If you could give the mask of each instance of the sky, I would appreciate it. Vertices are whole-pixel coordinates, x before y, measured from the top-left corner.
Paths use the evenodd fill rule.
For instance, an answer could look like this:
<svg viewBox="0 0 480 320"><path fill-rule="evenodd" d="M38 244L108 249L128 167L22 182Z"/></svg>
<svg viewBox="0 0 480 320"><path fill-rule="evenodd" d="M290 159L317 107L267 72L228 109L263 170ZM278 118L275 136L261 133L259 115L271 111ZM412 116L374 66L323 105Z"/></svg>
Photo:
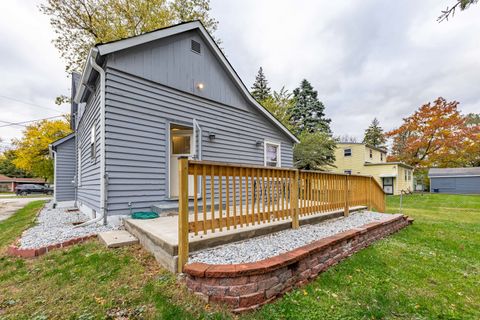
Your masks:
<svg viewBox="0 0 480 320"><path fill-rule="evenodd" d="M419 106L440 96L460 102L460 109L463 113L480 112L480 36L480 4L458 13L448 21L438 23L436 19L442 10L455 0L416 0L386 1L382 0L342 1L297 0L293 1L211 0L212 15L220 22L215 36L223 40L221 45L229 60L246 85L250 88L261 65L273 90L278 90L283 86L291 91L305 78L311 82L325 106L326 116L332 120L331 125L334 135L349 135L361 140L365 129L375 116L383 128L389 130L399 126L403 118L413 113ZM56 116L69 111L69 105L57 106L54 102L56 97L63 94L69 95L70 80L65 72L65 64L51 42L55 35L46 16L39 12L38 5L41 1L0 1L0 139L0 148L8 147L12 139L21 137L24 126L8 124Z"/></svg>

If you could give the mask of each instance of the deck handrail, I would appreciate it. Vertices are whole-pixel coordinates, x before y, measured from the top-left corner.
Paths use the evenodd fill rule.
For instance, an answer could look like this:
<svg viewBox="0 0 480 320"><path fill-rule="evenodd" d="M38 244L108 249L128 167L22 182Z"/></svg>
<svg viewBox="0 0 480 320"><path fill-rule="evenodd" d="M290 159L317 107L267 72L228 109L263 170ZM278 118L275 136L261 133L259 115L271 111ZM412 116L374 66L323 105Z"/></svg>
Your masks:
<svg viewBox="0 0 480 320"><path fill-rule="evenodd" d="M283 220L292 222L292 228L298 228L300 217L325 212L342 210L347 217L352 206L363 206L383 212L385 208L385 194L382 187L372 176L340 174L330 172L301 170L295 169L199 160L190 160L186 157L179 157L179 216L178 271L181 272L188 259L189 236L197 236L200 232L204 234L256 225L265 224ZM193 179L193 195L189 195L189 176ZM193 199L193 208L189 208L189 196Z"/></svg>

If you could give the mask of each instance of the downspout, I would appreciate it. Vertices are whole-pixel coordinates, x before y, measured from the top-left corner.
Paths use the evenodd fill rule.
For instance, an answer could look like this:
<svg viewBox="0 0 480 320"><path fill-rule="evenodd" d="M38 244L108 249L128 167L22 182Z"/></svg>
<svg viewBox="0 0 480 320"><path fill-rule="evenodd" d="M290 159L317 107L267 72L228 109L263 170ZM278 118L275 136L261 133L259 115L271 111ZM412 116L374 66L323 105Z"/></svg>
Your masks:
<svg viewBox="0 0 480 320"><path fill-rule="evenodd" d="M101 66L96 63L95 58L98 54L98 52L95 48L95 57L91 56L89 61L93 68L99 73L100 77L100 216L81 224L75 227L80 227L92 224L97 222L102 221L105 226L107 223L106 204L107 198L107 193L106 184L107 176L105 168L106 165L105 160L105 83L106 85L105 76L105 72Z"/></svg>

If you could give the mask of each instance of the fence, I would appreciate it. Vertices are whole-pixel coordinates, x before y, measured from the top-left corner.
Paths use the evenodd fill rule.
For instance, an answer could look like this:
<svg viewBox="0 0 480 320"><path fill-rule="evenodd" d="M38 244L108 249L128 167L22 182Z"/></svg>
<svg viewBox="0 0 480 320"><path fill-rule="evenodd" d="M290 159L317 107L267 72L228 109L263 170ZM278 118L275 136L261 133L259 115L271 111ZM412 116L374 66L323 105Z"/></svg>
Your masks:
<svg viewBox="0 0 480 320"><path fill-rule="evenodd" d="M240 228L282 220L292 220L292 228L299 228L299 217L325 212L343 210L345 215L349 215L349 207L358 206L367 206L383 212L385 208L385 195L379 184L370 176L335 174L316 171L302 171L293 169L244 165L205 161L198 161L179 158L179 224L178 267L180 273L188 258L188 237L190 233L199 234ZM189 197L193 202L193 208L189 208ZM194 185L189 187L189 181Z"/></svg>

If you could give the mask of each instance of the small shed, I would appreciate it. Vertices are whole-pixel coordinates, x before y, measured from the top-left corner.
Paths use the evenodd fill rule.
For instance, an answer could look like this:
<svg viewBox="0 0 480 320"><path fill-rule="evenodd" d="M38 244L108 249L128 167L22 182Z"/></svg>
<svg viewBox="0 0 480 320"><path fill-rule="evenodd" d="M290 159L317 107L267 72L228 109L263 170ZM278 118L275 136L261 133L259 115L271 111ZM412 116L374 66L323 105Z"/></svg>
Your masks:
<svg viewBox="0 0 480 320"><path fill-rule="evenodd" d="M430 179L430 192L437 193L462 194L480 194L480 167L471 167L467 168L430 168L428 175Z"/></svg>

